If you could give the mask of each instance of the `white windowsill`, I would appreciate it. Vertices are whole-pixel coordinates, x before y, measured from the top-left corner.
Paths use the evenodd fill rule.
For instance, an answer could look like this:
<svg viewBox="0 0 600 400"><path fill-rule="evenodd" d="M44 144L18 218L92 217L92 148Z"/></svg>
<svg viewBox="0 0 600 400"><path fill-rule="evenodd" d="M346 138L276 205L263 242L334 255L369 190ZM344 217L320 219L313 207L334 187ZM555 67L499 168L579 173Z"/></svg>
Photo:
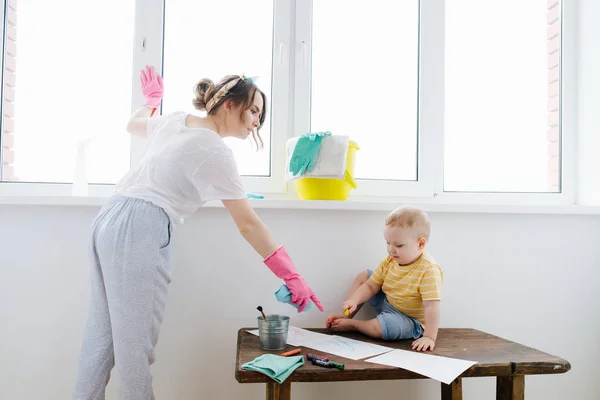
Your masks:
<svg viewBox="0 0 600 400"><path fill-rule="evenodd" d="M600 206L562 205L518 205L446 203L439 201L424 199L400 199L362 198L352 197L345 201L326 201L318 200L314 201L302 200L291 197L272 197L260 200L254 199L250 200L254 208L274 209L311 210L389 211L401 204L408 203L422 207L426 212L469 213L500 213L523 214L554 214L577 215L600 215ZM101 206L107 201L108 197L94 196L30 196L0 195L0 205L31 206ZM215 208L223 207L220 202L207 202L204 207Z"/></svg>

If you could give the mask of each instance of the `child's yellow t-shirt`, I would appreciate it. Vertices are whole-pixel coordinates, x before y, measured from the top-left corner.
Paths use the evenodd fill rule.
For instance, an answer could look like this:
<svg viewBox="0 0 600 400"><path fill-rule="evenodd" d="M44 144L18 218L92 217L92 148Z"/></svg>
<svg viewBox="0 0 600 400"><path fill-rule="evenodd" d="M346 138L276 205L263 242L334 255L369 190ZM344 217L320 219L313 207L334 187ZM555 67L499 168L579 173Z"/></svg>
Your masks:
<svg viewBox="0 0 600 400"><path fill-rule="evenodd" d="M425 322L423 300L441 300L441 288L443 281L443 272L432 256L425 252L411 265L401 266L389 255L371 275L370 280L374 283L381 286L383 292L391 305L404 314L419 321L424 326Z"/></svg>

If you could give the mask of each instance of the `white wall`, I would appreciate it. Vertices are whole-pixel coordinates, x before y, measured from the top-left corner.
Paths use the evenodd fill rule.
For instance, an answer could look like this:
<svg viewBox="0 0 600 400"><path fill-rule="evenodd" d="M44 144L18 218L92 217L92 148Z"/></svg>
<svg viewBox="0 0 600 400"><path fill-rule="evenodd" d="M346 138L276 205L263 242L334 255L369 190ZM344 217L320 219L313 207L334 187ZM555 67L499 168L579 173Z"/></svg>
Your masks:
<svg viewBox="0 0 600 400"><path fill-rule="evenodd" d="M201 399L263 398L264 384L238 384L234 377L236 335L239 327L256 325L256 305L263 305L267 311L288 313L296 327L322 327L329 312L336 312L354 275L363 268L372 267L386 254L381 230L385 212L343 211L258 210L279 241L285 244L301 271L328 309L324 315L315 310L298 316L289 306L276 303L273 294L281 282L263 266L260 259L242 239L223 209L205 209L175 232L173 251L174 274L154 367L156 398L184 400ZM531 377L525 379L528 400L596 399L600 386L597 376L597 361L600 357L600 245L600 216L593 216L432 213L433 233L429 248L441 264L445 274L442 315L442 327L472 327L564 357L572 363L572 370L564 375ZM87 234L98 207L1 206L0 219L0 399L23 400L62 400L70 398L85 318L89 292L87 250ZM416 381L302 384L293 385L294 399L361 399L371 393L381 397L392 394L398 399L431 399L440 392L437 381ZM477 400L494 399L495 383L492 378L474 378L464 382L465 399ZM111 385L109 399L117 399Z"/></svg>

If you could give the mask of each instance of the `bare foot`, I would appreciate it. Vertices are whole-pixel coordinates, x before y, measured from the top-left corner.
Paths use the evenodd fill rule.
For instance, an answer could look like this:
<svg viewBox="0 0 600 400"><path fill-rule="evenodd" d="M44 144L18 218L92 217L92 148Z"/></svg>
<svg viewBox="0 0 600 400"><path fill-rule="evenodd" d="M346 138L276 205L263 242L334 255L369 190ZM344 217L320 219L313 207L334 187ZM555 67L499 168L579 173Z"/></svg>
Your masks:
<svg viewBox="0 0 600 400"><path fill-rule="evenodd" d="M334 331L344 332L351 331L358 331L370 337L381 339L382 337L382 331L381 326L377 318L369 320L361 320L351 319L342 315L332 315L327 318L327 328Z"/></svg>
<svg viewBox="0 0 600 400"><path fill-rule="evenodd" d="M333 315L328 318L328 322L327 327L332 330L341 332L346 331L351 331L356 330L355 320L346 317L342 315Z"/></svg>
<svg viewBox="0 0 600 400"><path fill-rule="evenodd" d="M333 314L326 318L326 327L329 328L331 327L331 323L336 319L340 317L341 316L337 314Z"/></svg>
<svg viewBox="0 0 600 400"><path fill-rule="evenodd" d="M333 314L326 318L326 327L330 329L333 322L334 321L340 318L345 318L343 315L339 314Z"/></svg>

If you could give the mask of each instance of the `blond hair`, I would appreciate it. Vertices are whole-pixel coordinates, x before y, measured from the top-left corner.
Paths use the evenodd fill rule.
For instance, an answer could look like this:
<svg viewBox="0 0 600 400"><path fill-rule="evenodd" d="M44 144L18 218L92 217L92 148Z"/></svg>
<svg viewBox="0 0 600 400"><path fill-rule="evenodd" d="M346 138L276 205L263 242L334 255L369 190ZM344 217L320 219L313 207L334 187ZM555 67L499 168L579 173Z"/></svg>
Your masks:
<svg viewBox="0 0 600 400"><path fill-rule="evenodd" d="M430 221L428 216L425 211L417 207L409 206L400 206L392 211L387 217L385 221L385 226L406 228L414 230L418 238L424 237L427 241L429 239L430 231Z"/></svg>

